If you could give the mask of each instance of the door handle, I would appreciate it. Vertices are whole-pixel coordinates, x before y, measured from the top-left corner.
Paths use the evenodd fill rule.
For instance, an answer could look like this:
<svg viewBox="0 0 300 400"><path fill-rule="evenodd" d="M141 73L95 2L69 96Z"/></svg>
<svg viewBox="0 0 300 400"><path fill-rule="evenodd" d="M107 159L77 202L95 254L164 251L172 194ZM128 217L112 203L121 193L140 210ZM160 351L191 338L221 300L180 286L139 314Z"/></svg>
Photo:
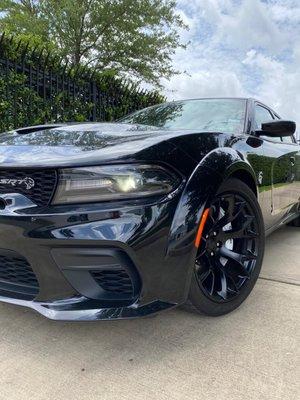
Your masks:
<svg viewBox="0 0 300 400"><path fill-rule="evenodd" d="M290 161L292 165L292 166L296 166L295 165L296 160L294 156L292 156L291 158L290 156Z"/></svg>

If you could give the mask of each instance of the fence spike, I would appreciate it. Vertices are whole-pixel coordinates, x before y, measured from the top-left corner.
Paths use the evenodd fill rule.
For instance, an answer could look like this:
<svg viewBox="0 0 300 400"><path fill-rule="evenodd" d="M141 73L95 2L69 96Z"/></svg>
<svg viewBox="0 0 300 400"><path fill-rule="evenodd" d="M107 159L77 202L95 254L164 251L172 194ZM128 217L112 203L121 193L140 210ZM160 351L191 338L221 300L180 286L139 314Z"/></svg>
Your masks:
<svg viewBox="0 0 300 400"><path fill-rule="evenodd" d="M20 39L17 44L16 50L17 52L20 48L22 43L22 40Z"/></svg>
<svg viewBox="0 0 300 400"><path fill-rule="evenodd" d="M26 43L22 52L21 59L24 61L26 57L26 55L28 51L29 45L29 41L26 42L28 43Z"/></svg>
<svg viewBox="0 0 300 400"><path fill-rule="evenodd" d="M3 32L0 39L0 45L2 45L5 37L5 32Z"/></svg>
<svg viewBox="0 0 300 400"><path fill-rule="evenodd" d="M66 72L66 70L68 66L69 61L67 58L66 63L63 68L63 71L62 71L64 75Z"/></svg>
<svg viewBox="0 0 300 400"><path fill-rule="evenodd" d="M40 53L38 57L38 62L40 62L44 51L44 48L42 48Z"/></svg>
<svg viewBox="0 0 300 400"><path fill-rule="evenodd" d="M95 78L96 74L98 71L96 68L92 71L90 78L92 80Z"/></svg>
<svg viewBox="0 0 300 400"><path fill-rule="evenodd" d="M50 54L50 52L48 51L44 61L44 66L46 67L49 60Z"/></svg>
<svg viewBox="0 0 300 400"><path fill-rule="evenodd" d="M38 45L35 45L32 49L31 53L31 57L35 57L36 56L36 52L38 48Z"/></svg>
<svg viewBox="0 0 300 400"><path fill-rule="evenodd" d="M77 65L74 69L74 78L75 78L79 71L80 67L80 65Z"/></svg>

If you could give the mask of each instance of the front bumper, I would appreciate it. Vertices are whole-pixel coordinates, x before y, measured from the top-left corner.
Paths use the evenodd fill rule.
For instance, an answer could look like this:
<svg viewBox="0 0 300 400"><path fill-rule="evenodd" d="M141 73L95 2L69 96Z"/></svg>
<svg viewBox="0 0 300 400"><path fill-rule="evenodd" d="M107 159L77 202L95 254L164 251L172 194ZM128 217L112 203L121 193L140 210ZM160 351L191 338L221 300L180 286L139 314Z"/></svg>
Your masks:
<svg viewBox="0 0 300 400"><path fill-rule="evenodd" d="M50 319L70 321L83 320L105 320L131 318L146 316L173 307L186 301L190 278L190 266L193 255L189 246L179 253L170 251L170 233L180 196L179 192L172 197L159 202L141 201L127 203L94 205L68 208L59 207L40 210L32 205L29 200L18 193L9 196L6 208L0 212L0 250L14 252L27 260L37 279L39 287L37 295L33 298L24 293L18 292L0 284L0 301L28 307ZM106 268L117 269L121 266L129 274L132 284L132 296L128 299L128 293L115 295L104 290L91 276L91 271L100 271Z"/></svg>

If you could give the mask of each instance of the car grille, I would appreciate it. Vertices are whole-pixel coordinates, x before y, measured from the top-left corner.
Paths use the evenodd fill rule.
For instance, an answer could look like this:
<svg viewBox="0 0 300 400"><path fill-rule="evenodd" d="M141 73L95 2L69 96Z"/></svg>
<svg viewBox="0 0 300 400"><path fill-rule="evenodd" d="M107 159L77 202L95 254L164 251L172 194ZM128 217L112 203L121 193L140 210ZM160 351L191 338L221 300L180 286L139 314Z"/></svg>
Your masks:
<svg viewBox="0 0 300 400"><path fill-rule="evenodd" d="M6 254L0 254L0 289L13 292L26 294L31 295L34 297L38 294L39 290L39 284L35 275L30 265L26 259L16 253L11 251L7 251Z"/></svg>
<svg viewBox="0 0 300 400"><path fill-rule="evenodd" d="M39 170L41 171L33 170L0 170L0 195L3 194L19 193L30 199L31 201L39 206L47 206L51 201L57 182L57 174L55 170ZM33 180L35 185L31 188Z"/></svg>
<svg viewBox="0 0 300 400"><path fill-rule="evenodd" d="M125 295L129 298L132 298L134 294L134 290L133 283L130 277L127 272L123 269L115 269L117 270L110 269L112 270L91 271L91 274L99 286L105 291L113 293L117 295Z"/></svg>

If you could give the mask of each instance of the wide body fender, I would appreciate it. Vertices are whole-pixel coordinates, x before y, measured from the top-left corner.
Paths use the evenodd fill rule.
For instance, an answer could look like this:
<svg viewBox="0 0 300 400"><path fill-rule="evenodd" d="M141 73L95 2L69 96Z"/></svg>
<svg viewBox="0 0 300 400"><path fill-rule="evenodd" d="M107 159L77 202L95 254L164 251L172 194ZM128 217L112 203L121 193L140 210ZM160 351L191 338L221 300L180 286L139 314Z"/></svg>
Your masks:
<svg viewBox="0 0 300 400"><path fill-rule="evenodd" d="M256 184L256 179L255 174L250 164L237 152L230 148L216 149L210 153L198 164L187 183L180 199L175 213L170 231L167 256L171 258L180 258L180 263L186 271L185 298L187 298L197 250L195 246L195 240L200 221L203 213L217 193L220 187L229 177L238 172L242 171L250 176Z"/></svg>

